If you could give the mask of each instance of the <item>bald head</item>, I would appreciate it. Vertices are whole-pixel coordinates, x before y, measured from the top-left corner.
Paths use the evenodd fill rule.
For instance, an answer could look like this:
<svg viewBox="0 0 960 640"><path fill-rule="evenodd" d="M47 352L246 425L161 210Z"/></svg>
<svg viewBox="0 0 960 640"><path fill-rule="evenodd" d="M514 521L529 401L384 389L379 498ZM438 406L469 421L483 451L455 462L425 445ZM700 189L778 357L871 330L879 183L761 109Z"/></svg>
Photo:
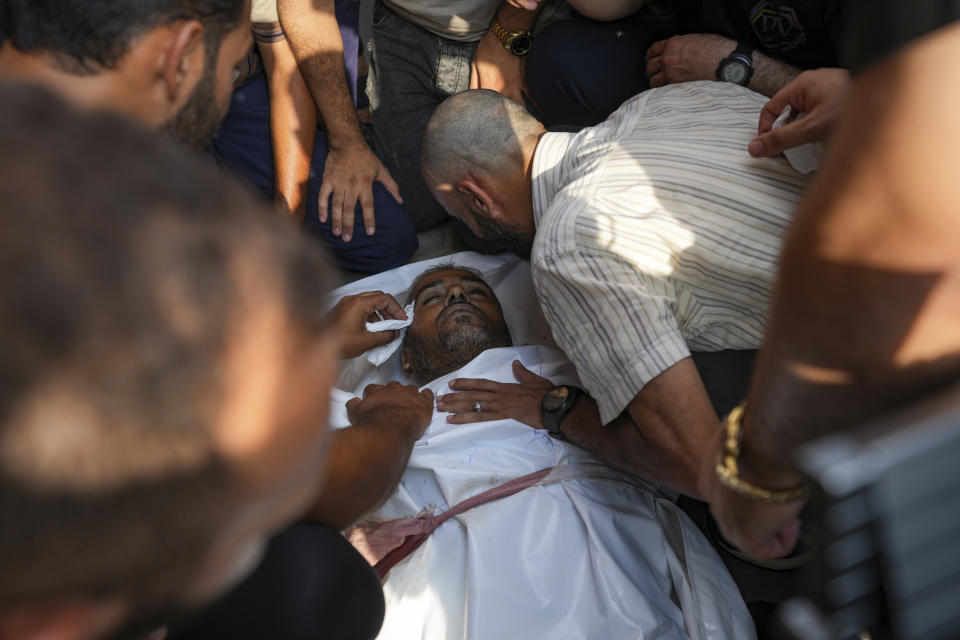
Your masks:
<svg viewBox="0 0 960 640"><path fill-rule="evenodd" d="M495 91L474 90L451 96L437 108L427 127L422 141L421 160L425 181L432 194L450 215L461 220L476 234L498 248L529 258L535 227L532 203L531 168L534 154L545 128L521 106Z"/></svg>
<svg viewBox="0 0 960 640"><path fill-rule="evenodd" d="M455 182L465 174L481 171L494 179L515 172L522 164L522 149L524 140L537 137L544 132L543 126L520 105L495 91L481 89L459 93L445 100L435 111L424 133L421 151L421 162L423 170L430 180Z"/></svg>

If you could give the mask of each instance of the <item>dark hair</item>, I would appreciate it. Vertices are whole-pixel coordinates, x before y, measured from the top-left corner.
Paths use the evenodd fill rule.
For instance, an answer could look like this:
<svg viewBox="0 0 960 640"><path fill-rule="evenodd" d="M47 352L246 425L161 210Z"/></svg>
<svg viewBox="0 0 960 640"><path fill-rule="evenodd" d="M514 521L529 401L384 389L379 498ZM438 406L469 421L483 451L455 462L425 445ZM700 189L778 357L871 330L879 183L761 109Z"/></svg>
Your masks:
<svg viewBox="0 0 960 640"><path fill-rule="evenodd" d="M65 69L71 72L88 74L115 67L135 38L155 28L178 20L195 19L203 23L207 31L207 52L219 43L225 33L237 26L244 17L245 2L241 0L4 0L0 15L0 31L19 50L29 53L47 53L53 55Z"/></svg>
<svg viewBox="0 0 960 640"><path fill-rule="evenodd" d="M211 426L221 398L220 377L231 320L242 316L255 284L237 279L236 263L243 261L267 280L251 294L286 306L289 318L305 328L319 319L329 266L319 251L289 222L262 205L254 195L180 147L117 116L75 112L39 88L0 85L0 203L0 431L0 604L53 596L145 590L161 593L175 583L173 571L202 552L238 500L235 481L212 445Z"/></svg>

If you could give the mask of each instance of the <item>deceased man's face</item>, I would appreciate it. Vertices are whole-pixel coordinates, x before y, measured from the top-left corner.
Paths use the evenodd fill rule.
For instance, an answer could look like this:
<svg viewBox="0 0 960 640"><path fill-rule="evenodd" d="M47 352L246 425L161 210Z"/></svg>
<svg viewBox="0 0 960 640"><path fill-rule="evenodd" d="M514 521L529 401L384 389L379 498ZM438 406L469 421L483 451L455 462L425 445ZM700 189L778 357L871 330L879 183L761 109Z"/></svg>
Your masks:
<svg viewBox="0 0 960 640"><path fill-rule="evenodd" d="M426 274L416 285L411 300L415 301L414 321L407 331L402 357L404 371L422 385L463 366L487 349L508 346L512 343L499 303L490 287L477 275L469 271L458 269L445 269Z"/></svg>

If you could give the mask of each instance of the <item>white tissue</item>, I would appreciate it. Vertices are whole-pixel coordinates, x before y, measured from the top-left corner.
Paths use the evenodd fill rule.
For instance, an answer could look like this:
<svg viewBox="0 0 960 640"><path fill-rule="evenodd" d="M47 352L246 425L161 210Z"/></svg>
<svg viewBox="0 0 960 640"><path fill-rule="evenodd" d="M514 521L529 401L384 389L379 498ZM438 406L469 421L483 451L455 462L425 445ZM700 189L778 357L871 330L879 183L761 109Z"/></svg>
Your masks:
<svg viewBox="0 0 960 640"><path fill-rule="evenodd" d="M414 302L403 308L408 319L404 320L390 319L366 323L366 330L372 332L379 332L395 330L400 330L397 337L389 343L380 347L374 348L367 353L367 360L373 365L378 367L389 359L396 351L402 342L405 335L405 329L412 324L414 317Z"/></svg>
<svg viewBox="0 0 960 640"><path fill-rule="evenodd" d="M786 150L782 153L794 169L803 174L808 174L819 169L821 156L823 152L823 145L819 143L808 143ZM787 105L771 126L773 131L793 121L804 117L804 113L797 114L795 118L790 118L793 114L791 106Z"/></svg>

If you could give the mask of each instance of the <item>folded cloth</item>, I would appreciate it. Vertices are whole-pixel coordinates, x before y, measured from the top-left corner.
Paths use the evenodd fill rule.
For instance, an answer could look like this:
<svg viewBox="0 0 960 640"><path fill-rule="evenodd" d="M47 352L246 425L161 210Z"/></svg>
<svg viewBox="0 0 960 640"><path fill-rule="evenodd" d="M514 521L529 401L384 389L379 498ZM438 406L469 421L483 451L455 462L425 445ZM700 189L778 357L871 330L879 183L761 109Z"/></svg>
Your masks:
<svg viewBox="0 0 960 640"><path fill-rule="evenodd" d="M800 173L805 175L819 169L820 161L824 151L824 145L819 142L804 144L785 150L783 154L791 166ZM793 121L804 117L805 113L794 114L790 105L787 105L772 125L771 131L777 129Z"/></svg>
<svg viewBox="0 0 960 640"><path fill-rule="evenodd" d="M372 332L381 332L395 330L399 330L397 337L388 344L370 350L367 354L367 360L373 365L378 367L388 360L396 351L402 342L405 335L405 329L413 322L414 314L414 302L404 308L406 320L389 319L366 323L366 330Z"/></svg>

